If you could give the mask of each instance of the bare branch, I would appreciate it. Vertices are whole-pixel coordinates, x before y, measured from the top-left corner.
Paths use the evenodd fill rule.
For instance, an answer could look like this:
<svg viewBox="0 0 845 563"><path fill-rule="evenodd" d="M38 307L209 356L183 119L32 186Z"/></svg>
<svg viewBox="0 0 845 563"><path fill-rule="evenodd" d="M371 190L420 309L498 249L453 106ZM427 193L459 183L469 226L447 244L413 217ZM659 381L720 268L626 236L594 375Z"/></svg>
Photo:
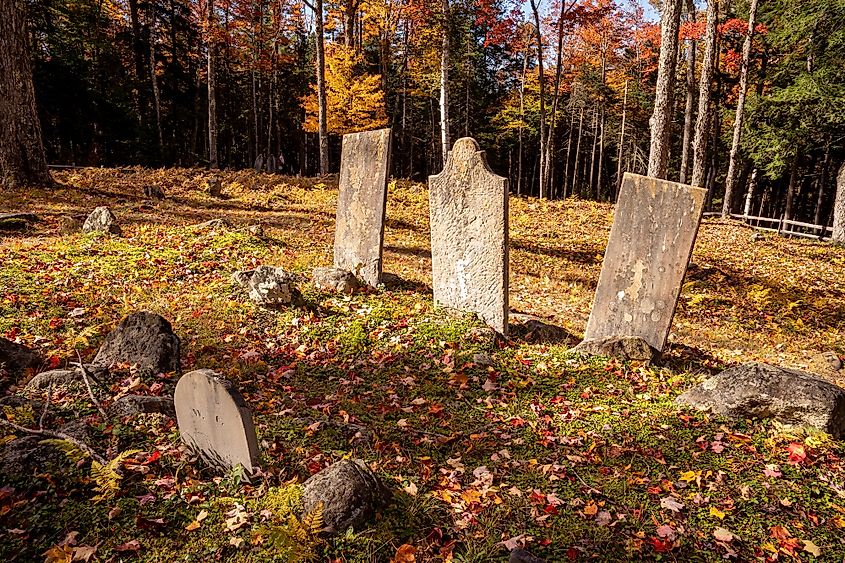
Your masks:
<svg viewBox="0 0 845 563"><path fill-rule="evenodd" d="M78 350L76 351L79 362L78 361L78 366L82 375L83 380L87 389L89 396L96 407L103 417L108 420L108 415L94 395L88 377L88 372L83 363Z"/></svg>
<svg viewBox="0 0 845 563"><path fill-rule="evenodd" d="M53 386L53 382L51 381L48 387L46 400L43 408L42 413L39 419L39 429L43 431L44 425L44 421L46 417L49 407L51 403Z"/></svg>
<svg viewBox="0 0 845 563"><path fill-rule="evenodd" d="M93 459L103 465L108 463L106 459L101 456L92 448L85 443L63 432L40 429L33 429L27 428L5 419L0 419L0 423L8 426L17 431L33 435L56 439L65 440L69 442L87 454Z"/></svg>

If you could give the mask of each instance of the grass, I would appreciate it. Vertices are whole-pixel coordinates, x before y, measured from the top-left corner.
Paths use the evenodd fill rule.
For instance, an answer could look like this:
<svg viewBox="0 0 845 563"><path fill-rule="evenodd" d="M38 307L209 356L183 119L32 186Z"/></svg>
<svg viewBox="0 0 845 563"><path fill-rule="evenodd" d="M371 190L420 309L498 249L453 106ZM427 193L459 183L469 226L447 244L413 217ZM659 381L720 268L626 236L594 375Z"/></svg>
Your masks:
<svg viewBox="0 0 845 563"><path fill-rule="evenodd" d="M393 502L366 531L313 542L318 559L349 561L390 561L404 543L414 546L417 561L504 561L509 545L522 545L549 560L776 560L841 560L845 552L845 484L842 477L843 442L759 420L734 422L676 409L673 398L703 377L734 362L762 360L792 367L819 369L818 354L829 349L844 354L845 256L839 247L767 236L754 242L749 229L721 220L703 222L662 365L648 367L569 355L586 322L612 217L612 207L583 201L545 202L514 197L511 206L511 301L513 310L539 315L569 332L571 341L545 345L517 336L506 342L491 342L471 316L453 316L432 306L426 194L423 186L400 181L390 185L384 269L401 277L400 285L351 297L324 294L302 285L311 308L272 313L253 307L230 279L231 272L269 262L307 275L312 267L330 264L336 190L329 180L293 179L245 172L222 173L225 200L212 200L201 191L208 173L196 170L84 169L58 175L66 187L50 191L15 191L4 194L11 209L33 211L43 220L30 230L9 233L0 247L0 332L40 347L60 365L78 352L88 359L124 313L150 308L171 319L183 342L183 368L213 367L237 383L253 408L265 476L249 485L235 475L217 476L203 469L180 444L173 422L154 415L104 424L82 394L70 391L55 396L50 424L90 416L96 447L112 456L131 447L141 449L114 499L96 503L88 468L61 461L0 488L0 558L11 561L44 560L75 531L75 544L96 547L95 560L188 561L292 561L297 557L284 547L285 511L266 501L339 458L356 457L369 462L394 492ZM124 237L59 233L62 216L83 214L99 204L109 204L123 225ZM176 376L133 380L116 377L112 395L130 386L145 393L172 393ZM169 198L152 205L141 196L143 184L159 184ZM195 229L191 225L220 216L232 222L231 229ZM241 228L259 222L265 227L263 239ZM491 367L472 361L478 352L491 357ZM227 522L237 512L244 522L234 530ZM195 529L186 530L203 510L208 514Z"/></svg>

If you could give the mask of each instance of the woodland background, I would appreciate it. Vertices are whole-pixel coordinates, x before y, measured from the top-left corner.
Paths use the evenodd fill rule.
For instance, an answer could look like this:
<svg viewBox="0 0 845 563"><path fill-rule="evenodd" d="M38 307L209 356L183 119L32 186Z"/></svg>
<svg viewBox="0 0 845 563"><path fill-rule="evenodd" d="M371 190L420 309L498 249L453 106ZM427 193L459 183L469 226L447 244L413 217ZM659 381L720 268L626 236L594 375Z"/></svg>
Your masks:
<svg viewBox="0 0 845 563"><path fill-rule="evenodd" d="M448 143L467 134L479 140L494 170L510 179L512 192L556 198L570 196L613 201L622 171L646 173L649 156L649 119L653 112L660 45L660 23L648 21L641 6L618 0L553 0L529 4L521 0L328 0L324 4L291 0L186 0L32 0L28 6L36 92L48 162L55 164L176 166L209 165L209 75L216 104L218 165L228 168L252 167L259 155L279 157L281 173L311 175L320 172L315 75L318 23L325 46L329 172L339 167L340 135L389 125L394 130L393 176L422 180L442 167L441 81L447 85ZM749 59L748 95L735 175L734 211L742 211L746 187L754 180L751 214L827 223L833 205L836 171L845 154L845 3L841 0L765 0L759 5ZM715 205L723 198L749 8L745 0L727 0L720 5L711 120L707 126L704 182ZM706 19L703 9L684 2L677 67L670 78L673 91L668 179L689 182ZM545 189L540 189L541 154L550 162Z"/></svg>

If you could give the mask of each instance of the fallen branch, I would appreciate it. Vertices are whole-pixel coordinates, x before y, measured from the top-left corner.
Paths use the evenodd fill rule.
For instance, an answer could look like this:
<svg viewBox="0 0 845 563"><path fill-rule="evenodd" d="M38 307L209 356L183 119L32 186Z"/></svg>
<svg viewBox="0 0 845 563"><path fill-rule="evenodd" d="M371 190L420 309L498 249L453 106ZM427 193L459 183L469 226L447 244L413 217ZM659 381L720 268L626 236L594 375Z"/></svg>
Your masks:
<svg viewBox="0 0 845 563"><path fill-rule="evenodd" d="M88 377L89 374L83 363L78 350L76 351L79 362L78 361L78 366L82 375L83 380L87 389L89 396L92 401L106 421L109 419L108 415L94 395Z"/></svg>

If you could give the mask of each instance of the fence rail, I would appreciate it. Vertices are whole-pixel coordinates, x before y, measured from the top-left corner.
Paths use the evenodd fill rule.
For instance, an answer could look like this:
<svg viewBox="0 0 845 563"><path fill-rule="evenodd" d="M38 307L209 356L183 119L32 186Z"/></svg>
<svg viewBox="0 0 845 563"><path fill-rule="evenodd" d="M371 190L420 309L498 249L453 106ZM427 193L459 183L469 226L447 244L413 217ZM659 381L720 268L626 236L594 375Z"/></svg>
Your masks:
<svg viewBox="0 0 845 563"><path fill-rule="evenodd" d="M730 218L742 221L755 229L770 232L774 232L786 236L794 236L820 240L830 240L825 234L834 232L832 227L797 221L790 220L783 218L772 218L739 214L731 214ZM797 231L790 229L786 229L783 227L797 227L816 231L816 233L810 233ZM721 212L704 212L705 217L721 216ZM776 228L759 226L760 222L771 224L777 224ZM756 225L750 225L750 221L757 221Z"/></svg>

